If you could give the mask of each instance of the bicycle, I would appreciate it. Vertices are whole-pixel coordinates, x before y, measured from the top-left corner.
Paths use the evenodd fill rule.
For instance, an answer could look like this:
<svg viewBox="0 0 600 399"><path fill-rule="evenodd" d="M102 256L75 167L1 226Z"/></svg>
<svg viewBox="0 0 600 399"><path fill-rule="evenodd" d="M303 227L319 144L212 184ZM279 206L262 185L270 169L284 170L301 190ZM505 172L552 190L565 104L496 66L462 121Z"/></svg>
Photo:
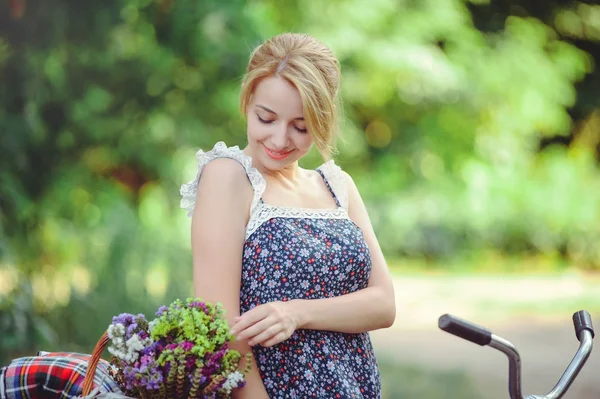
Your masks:
<svg viewBox="0 0 600 399"><path fill-rule="evenodd" d="M522 393L521 380L521 361L519 353L513 344L507 340L494 334L489 330L473 323L448 314L441 315L438 321L439 328L447 332L481 346L489 346L502 352L509 358L509 379L508 388L511 399L559 399L563 397L585 364L591 353L593 345L594 331L590 314L584 309L573 314L573 320L576 336L580 343L579 347L575 355L552 390L547 395L531 395L524 397Z"/></svg>

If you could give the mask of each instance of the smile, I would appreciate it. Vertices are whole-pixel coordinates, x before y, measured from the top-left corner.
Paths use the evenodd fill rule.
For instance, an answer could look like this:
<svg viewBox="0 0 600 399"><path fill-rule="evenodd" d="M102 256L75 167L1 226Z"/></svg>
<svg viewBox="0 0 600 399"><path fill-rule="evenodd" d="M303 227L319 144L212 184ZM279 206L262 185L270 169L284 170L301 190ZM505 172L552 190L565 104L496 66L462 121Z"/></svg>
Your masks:
<svg viewBox="0 0 600 399"><path fill-rule="evenodd" d="M277 151L272 150L265 146L264 145L265 151L269 157L276 160L280 160L284 159L289 155L291 154L293 150L285 152Z"/></svg>

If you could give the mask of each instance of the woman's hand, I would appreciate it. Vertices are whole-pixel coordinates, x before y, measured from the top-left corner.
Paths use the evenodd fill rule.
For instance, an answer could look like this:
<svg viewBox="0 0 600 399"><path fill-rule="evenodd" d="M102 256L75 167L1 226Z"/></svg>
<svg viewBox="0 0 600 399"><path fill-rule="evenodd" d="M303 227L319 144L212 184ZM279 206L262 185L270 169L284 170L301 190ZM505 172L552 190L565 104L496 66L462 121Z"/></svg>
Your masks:
<svg viewBox="0 0 600 399"><path fill-rule="evenodd" d="M299 323L297 315L292 301L285 302L277 301L260 305L235 318L235 322L230 331L232 335L235 335L237 340L247 339L250 346L258 344L267 347L272 346L284 341L290 337L298 327Z"/></svg>

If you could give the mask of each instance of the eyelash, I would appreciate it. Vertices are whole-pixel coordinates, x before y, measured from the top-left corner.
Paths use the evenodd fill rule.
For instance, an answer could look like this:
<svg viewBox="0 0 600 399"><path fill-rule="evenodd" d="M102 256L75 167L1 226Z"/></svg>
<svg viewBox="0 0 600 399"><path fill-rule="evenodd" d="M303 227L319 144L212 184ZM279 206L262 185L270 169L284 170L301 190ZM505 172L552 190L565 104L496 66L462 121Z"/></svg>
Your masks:
<svg viewBox="0 0 600 399"><path fill-rule="evenodd" d="M262 119L257 113L257 117L261 123L265 124L269 124L273 122L272 120L266 120ZM299 133L303 133L303 134L307 132L307 129L301 129L295 126L294 125L294 129L298 131Z"/></svg>

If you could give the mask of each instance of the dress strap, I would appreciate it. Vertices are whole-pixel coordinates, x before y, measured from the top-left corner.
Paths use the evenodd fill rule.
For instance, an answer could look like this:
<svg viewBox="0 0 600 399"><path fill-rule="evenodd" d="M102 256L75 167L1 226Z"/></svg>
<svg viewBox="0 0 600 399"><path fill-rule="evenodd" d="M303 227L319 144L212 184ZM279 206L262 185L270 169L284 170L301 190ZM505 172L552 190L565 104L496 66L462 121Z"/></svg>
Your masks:
<svg viewBox="0 0 600 399"><path fill-rule="evenodd" d="M341 207L341 204L337 196L333 190L327 178L321 169L317 169L317 172L320 174L324 181L328 189L332 195L335 201L335 202L338 207Z"/></svg>
<svg viewBox="0 0 600 399"><path fill-rule="evenodd" d="M341 207L348 210L347 180L341 168L332 160L330 160L319 167L317 170L324 180L328 188L335 200L338 207Z"/></svg>
<svg viewBox="0 0 600 399"><path fill-rule="evenodd" d="M195 178L189 182L181 186L180 191L181 198L180 207L188 211L188 216L192 216L197 193L199 179L205 165L211 161L218 158L229 158L238 161L244 168L253 189L254 193L250 211L251 216L259 204L266 187L266 181L260 172L252 166L252 161L251 157L247 155L237 146L228 147L224 142L220 141L215 144L212 150L206 152L202 150L197 151L196 156L198 169Z"/></svg>

